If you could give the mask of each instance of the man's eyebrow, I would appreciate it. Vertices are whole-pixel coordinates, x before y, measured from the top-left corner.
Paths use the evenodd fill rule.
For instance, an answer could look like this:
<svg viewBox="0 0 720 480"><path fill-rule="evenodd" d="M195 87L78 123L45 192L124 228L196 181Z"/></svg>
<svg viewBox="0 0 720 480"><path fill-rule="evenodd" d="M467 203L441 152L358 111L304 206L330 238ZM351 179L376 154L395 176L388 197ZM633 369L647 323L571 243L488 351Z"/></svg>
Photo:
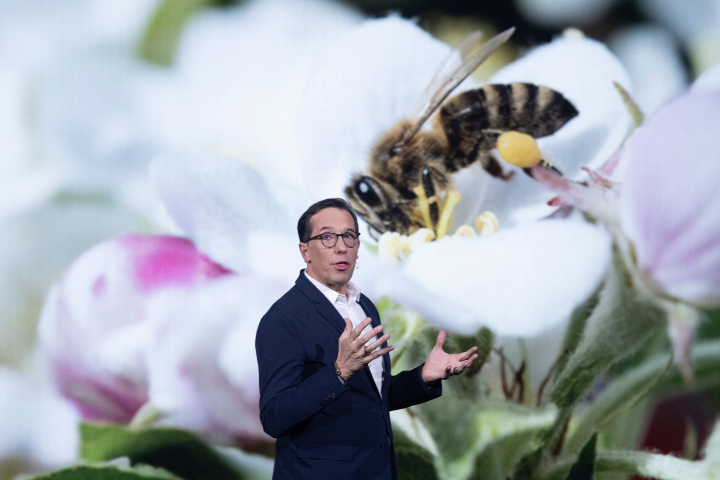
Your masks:
<svg viewBox="0 0 720 480"><path fill-rule="evenodd" d="M331 230L331 231L335 228L330 226L326 226L321 228L321 232L324 230ZM351 227L348 227L345 231L345 233L349 232L353 232L356 233L355 229Z"/></svg>

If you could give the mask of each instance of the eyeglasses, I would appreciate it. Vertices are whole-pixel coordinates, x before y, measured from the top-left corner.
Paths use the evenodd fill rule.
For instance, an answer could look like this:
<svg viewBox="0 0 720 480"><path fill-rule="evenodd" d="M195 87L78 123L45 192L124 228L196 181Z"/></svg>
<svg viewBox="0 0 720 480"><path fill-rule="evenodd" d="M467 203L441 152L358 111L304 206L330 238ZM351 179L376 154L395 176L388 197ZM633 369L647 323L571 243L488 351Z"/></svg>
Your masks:
<svg viewBox="0 0 720 480"><path fill-rule="evenodd" d="M347 232L343 234L329 233L324 233L310 238L304 243L310 243L308 242L315 239L319 239L326 248L330 248L334 247L337 243L338 237L342 237L344 244L349 248L356 246L359 242L359 237L360 233L351 232Z"/></svg>

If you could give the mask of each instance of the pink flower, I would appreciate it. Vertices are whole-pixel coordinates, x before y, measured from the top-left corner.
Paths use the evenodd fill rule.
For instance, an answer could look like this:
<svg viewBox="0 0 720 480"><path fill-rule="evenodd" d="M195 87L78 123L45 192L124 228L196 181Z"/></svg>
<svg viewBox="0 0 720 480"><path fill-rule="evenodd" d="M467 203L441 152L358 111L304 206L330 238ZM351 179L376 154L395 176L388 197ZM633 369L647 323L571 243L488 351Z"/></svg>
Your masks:
<svg viewBox="0 0 720 480"><path fill-rule="evenodd" d="M104 242L87 252L74 263L61 282L52 289L43 311L40 326L40 349L62 394L73 403L84 420L140 425L168 426L193 430L215 444L235 445L249 451L262 451L273 440L263 432L259 419L259 384L254 345L254 334L262 314L288 289L286 283L231 272L202 254L189 240L170 236L123 235Z"/></svg>
<svg viewBox="0 0 720 480"><path fill-rule="evenodd" d="M634 133L627 144L629 160L621 198L621 221L623 229L634 245L638 267L649 284L669 297L702 307L720 305L720 194L717 183L720 176L720 90L704 92L688 92L665 104Z"/></svg>
<svg viewBox="0 0 720 480"><path fill-rule="evenodd" d="M128 234L116 237L95 246L75 261L59 284L52 288L43 309L39 326L39 340L41 352L49 365L59 389L76 407L83 419L124 423L129 422L141 406L147 402L147 374L142 353L151 333L147 315L148 299L157 292L169 288L189 290L211 280L231 273L199 252L190 241L170 236L145 236Z"/></svg>

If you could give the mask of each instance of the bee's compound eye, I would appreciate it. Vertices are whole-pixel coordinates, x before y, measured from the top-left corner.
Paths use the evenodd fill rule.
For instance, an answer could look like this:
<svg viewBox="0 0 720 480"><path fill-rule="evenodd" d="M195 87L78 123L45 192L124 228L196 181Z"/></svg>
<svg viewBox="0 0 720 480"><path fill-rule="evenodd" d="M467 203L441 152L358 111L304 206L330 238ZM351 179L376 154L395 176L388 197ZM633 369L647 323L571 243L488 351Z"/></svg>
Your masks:
<svg viewBox="0 0 720 480"><path fill-rule="evenodd" d="M371 184L364 178L355 183L355 191L360 199L369 207L373 207L377 206L381 204L380 198Z"/></svg>

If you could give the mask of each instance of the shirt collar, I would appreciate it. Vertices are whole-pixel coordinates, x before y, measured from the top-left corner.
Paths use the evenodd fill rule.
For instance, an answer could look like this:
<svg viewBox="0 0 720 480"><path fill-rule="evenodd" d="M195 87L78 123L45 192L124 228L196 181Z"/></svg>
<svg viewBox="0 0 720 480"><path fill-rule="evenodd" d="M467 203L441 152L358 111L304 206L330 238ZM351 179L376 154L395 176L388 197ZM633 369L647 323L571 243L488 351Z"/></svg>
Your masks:
<svg viewBox="0 0 720 480"><path fill-rule="evenodd" d="M308 274L307 271L303 271L306 277L312 284L316 286L321 293L333 304L335 303L341 294L333 290L315 279ZM359 287L352 282L348 282L347 287L347 294L348 302L353 301L358 302L361 291Z"/></svg>

